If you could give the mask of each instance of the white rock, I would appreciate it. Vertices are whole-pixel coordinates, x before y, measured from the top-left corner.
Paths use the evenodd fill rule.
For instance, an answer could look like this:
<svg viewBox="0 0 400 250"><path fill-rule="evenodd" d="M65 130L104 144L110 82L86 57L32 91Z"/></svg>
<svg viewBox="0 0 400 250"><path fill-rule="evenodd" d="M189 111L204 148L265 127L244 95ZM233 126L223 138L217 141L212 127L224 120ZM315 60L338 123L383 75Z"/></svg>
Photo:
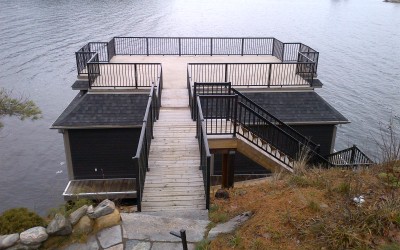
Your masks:
<svg viewBox="0 0 400 250"><path fill-rule="evenodd" d="M20 235L20 239L21 243L28 245L34 245L39 244L46 240L47 240L48 236L44 227L39 226L27 230L21 233Z"/></svg>
<svg viewBox="0 0 400 250"><path fill-rule="evenodd" d="M70 221L66 219L63 215L59 214L56 214L53 220L51 221L46 230L47 234L52 235L58 235L62 236L64 235L68 235L72 233L72 227Z"/></svg>
<svg viewBox="0 0 400 250"><path fill-rule="evenodd" d="M79 208L75 211L70 214L69 219L72 225L74 225L87 213L88 207L89 206L85 205Z"/></svg>
<svg viewBox="0 0 400 250"><path fill-rule="evenodd" d="M105 215L113 213L115 209L115 203L107 199L105 200L104 200L96 207L92 213L90 211L89 213L89 208L87 214L90 218L95 219Z"/></svg>
<svg viewBox="0 0 400 250"><path fill-rule="evenodd" d="M2 235L0 235L0 249L5 249L12 246L16 244L19 239L19 235L17 232L16 234Z"/></svg>

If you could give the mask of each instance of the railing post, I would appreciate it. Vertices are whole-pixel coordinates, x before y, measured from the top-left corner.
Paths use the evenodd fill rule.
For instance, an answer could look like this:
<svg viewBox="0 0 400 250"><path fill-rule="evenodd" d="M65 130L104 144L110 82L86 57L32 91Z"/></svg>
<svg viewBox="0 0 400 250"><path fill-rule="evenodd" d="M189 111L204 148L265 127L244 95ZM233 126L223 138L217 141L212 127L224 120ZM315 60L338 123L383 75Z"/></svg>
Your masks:
<svg viewBox="0 0 400 250"><path fill-rule="evenodd" d="M234 101L233 108L234 108L233 112L234 112L232 121L234 124L234 131L233 136L236 137L237 129L237 116L238 100L238 95L235 95L234 97Z"/></svg>
<svg viewBox="0 0 400 250"><path fill-rule="evenodd" d="M213 38L210 38L210 54L212 57L213 53Z"/></svg>
<svg viewBox="0 0 400 250"><path fill-rule="evenodd" d="M148 57L149 55L149 42L147 37L146 39L146 53Z"/></svg>
<svg viewBox="0 0 400 250"><path fill-rule="evenodd" d="M134 74L135 86L137 90L138 88L138 81L137 77L138 79L137 72L137 65L135 62L134 67Z"/></svg>
<svg viewBox="0 0 400 250"><path fill-rule="evenodd" d="M227 82L228 74L228 65L229 64L225 63L225 69L224 82Z"/></svg>
<svg viewBox="0 0 400 250"><path fill-rule="evenodd" d="M272 50L271 55L274 56L275 44L275 40L277 39L273 38L272 46Z"/></svg>
<svg viewBox="0 0 400 250"><path fill-rule="evenodd" d="M137 211L140 212L141 212L141 183L140 166L139 159L135 157L133 157L134 166L136 167L136 193L137 207Z"/></svg>
<svg viewBox="0 0 400 250"><path fill-rule="evenodd" d="M284 55L285 47L285 43L282 43L283 47L282 45L282 63L284 60Z"/></svg>
<svg viewBox="0 0 400 250"><path fill-rule="evenodd" d="M350 164L353 164L355 159L355 153L357 146L355 145L354 144L351 150Z"/></svg>
<svg viewBox="0 0 400 250"><path fill-rule="evenodd" d="M210 179L210 157L206 157L206 175L207 173L206 180L206 209L209 209L210 207L210 184L211 186Z"/></svg>
<svg viewBox="0 0 400 250"><path fill-rule="evenodd" d="M271 79L272 67L272 63L270 63L269 66L268 75L268 79L267 83L268 87L270 87Z"/></svg>
<svg viewBox="0 0 400 250"><path fill-rule="evenodd" d="M179 56L181 56L181 38L178 38L179 43L178 41L179 47Z"/></svg>
<svg viewBox="0 0 400 250"><path fill-rule="evenodd" d="M241 51L241 56L245 55L244 54L244 38L242 38Z"/></svg>

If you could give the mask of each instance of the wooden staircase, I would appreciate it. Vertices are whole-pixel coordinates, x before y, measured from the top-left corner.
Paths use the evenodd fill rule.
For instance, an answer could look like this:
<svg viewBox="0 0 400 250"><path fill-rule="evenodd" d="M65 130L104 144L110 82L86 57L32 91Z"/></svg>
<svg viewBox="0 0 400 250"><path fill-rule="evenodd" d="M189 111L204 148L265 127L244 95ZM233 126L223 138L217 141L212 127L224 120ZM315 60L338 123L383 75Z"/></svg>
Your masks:
<svg viewBox="0 0 400 250"><path fill-rule="evenodd" d="M198 142L195 137L196 133L196 123L192 121L189 108L187 102L188 98L187 93L187 89L164 89L159 119L154 126L154 138L152 142L149 157L149 166L150 170L147 174L144 187L142 203L142 211L186 210L201 209L205 209L205 194L202 173L199 169L200 163L200 158Z"/></svg>

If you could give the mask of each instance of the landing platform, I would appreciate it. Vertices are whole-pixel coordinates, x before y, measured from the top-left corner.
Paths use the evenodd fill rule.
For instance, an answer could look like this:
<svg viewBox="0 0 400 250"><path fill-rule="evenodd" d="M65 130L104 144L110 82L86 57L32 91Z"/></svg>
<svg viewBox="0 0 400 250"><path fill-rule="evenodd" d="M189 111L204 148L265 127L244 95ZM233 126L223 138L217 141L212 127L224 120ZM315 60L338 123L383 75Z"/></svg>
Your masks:
<svg viewBox="0 0 400 250"><path fill-rule="evenodd" d="M72 200L81 198L94 199L114 199L123 198L127 199L132 198L136 198L136 178L123 178L121 179L96 179L74 180L69 181L67 186L63 193L64 200Z"/></svg>

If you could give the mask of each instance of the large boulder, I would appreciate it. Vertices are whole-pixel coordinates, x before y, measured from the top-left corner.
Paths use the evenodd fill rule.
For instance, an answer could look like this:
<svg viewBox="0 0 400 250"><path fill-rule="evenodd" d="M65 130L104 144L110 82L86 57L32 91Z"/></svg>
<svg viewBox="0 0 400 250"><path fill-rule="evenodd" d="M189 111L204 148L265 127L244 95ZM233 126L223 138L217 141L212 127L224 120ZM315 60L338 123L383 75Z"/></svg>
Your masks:
<svg viewBox="0 0 400 250"><path fill-rule="evenodd" d="M92 232L93 228L94 221L91 219L86 215L82 217L74 227L73 230L74 233L88 233Z"/></svg>
<svg viewBox="0 0 400 250"><path fill-rule="evenodd" d="M113 213L115 209L115 203L107 199L105 200L103 200L99 205L94 208L93 212L88 209L87 214L90 218L95 219L105 215Z"/></svg>
<svg viewBox="0 0 400 250"><path fill-rule="evenodd" d="M2 235L0 235L0 249L5 249L12 246L16 244L19 239L19 235L17 232L16 234Z"/></svg>
<svg viewBox="0 0 400 250"><path fill-rule="evenodd" d="M95 220L95 227L96 229L100 229L109 227L117 225L120 223L120 213L116 208L113 213L100 217Z"/></svg>
<svg viewBox="0 0 400 250"><path fill-rule="evenodd" d="M56 235L63 236L68 235L72 233L72 227L70 221L66 219L63 215L59 214L56 214L54 218L47 227L46 232L50 235Z"/></svg>
<svg viewBox="0 0 400 250"><path fill-rule="evenodd" d="M36 245L41 243L46 240L47 240L48 236L48 235L45 228L40 226L39 226L27 230L21 233L20 236L20 240L22 244L29 245Z"/></svg>
<svg viewBox="0 0 400 250"><path fill-rule="evenodd" d="M89 206L85 205L76 210L70 214L69 219L72 225L74 225L87 213L88 207Z"/></svg>
<svg viewBox="0 0 400 250"><path fill-rule="evenodd" d="M251 212L245 212L235 217L227 222L220 224L210 230L208 234L208 239L211 240L215 239L219 234L223 234L230 233L236 230L237 227L242 224L249 219L252 214Z"/></svg>

